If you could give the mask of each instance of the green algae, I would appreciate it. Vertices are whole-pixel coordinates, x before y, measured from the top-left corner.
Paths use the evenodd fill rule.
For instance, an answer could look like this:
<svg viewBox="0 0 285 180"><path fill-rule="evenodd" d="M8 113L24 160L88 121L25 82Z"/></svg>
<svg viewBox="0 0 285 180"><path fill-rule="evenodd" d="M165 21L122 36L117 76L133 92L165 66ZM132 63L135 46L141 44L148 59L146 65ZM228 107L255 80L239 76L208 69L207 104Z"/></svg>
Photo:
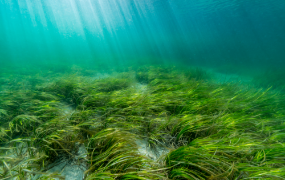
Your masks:
<svg viewBox="0 0 285 180"><path fill-rule="evenodd" d="M1 179L29 179L40 173L40 179L50 179L61 176L48 172L49 166L60 159L73 159L77 154L79 144L84 145L88 153L86 157L81 157L78 163L86 163L88 169L85 173L86 179L261 179L280 179L285 178L284 134L285 100L284 94L272 90L238 85L233 83L223 84L217 84L212 80L213 76L207 72L196 68L187 69L178 67L145 66L138 68L131 68L111 76L103 78L93 78L90 72L79 68L62 73L43 72L45 78L38 74L34 76L30 74L6 74L1 76L2 83L0 96L1 140ZM146 146L159 157L155 159L140 152L140 141L146 142ZM66 106L73 107L72 113L64 113ZM160 155L160 151L165 151L164 155ZM11 76L15 77L12 82Z"/></svg>

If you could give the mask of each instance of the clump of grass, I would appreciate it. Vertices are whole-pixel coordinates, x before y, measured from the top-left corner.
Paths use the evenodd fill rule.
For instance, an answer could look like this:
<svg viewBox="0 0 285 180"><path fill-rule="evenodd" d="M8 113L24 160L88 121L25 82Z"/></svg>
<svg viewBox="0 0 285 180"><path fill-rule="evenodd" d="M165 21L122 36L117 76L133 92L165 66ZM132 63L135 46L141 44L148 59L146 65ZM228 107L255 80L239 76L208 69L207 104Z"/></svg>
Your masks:
<svg viewBox="0 0 285 180"><path fill-rule="evenodd" d="M95 86L96 91L103 92L110 92L123 89L129 87L131 82L128 78L130 77L121 78L117 78L109 77L101 80L96 81L95 84L96 88Z"/></svg>
<svg viewBox="0 0 285 180"><path fill-rule="evenodd" d="M279 90L284 91L285 87L285 79L283 78L285 74L283 69L271 69L264 72L258 74L260 75L255 76L254 80L253 78L253 83L258 86L260 87L267 88L271 87L276 90Z"/></svg>
<svg viewBox="0 0 285 180"><path fill-rule="evenodd" d="M212 81L210 80L214 79L214 75L207 71L201 68L197 68L199 67L195 68L189 69L185 72L185 77L190 80L193 79L197 81Z"/></svg>

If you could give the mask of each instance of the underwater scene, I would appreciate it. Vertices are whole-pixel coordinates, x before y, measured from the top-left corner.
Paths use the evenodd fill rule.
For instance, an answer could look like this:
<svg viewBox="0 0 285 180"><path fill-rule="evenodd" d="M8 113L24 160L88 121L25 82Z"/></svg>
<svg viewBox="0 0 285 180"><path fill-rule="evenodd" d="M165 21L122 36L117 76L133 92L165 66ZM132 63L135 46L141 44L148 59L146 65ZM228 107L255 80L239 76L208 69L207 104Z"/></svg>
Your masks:
<svg viewBox="0 0 285 180"><path fill-rule="evenodd" d="M285 4L283 0L113 0L0 0L0 180L170 180L265 180L285 180Z"/></svg>

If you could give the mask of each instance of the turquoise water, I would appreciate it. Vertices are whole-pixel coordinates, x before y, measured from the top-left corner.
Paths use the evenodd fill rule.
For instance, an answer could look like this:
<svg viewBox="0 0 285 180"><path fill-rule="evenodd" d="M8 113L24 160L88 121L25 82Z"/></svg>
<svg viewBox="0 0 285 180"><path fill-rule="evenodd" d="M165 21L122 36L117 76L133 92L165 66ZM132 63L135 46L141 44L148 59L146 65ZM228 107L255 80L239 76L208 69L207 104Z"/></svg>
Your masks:
<svg viewBox="0 0 285 180"><path fill-rule="evenodd" d="M192 65L199 65L211 67L219 67L226 69L232 66L240 68L247 67L284 67L285 50L285 2L281 0L270 1L264 0L216 0L199 0L195 1L183 0L86 0L63 0L59 1L47 0L0 0L0 64L8 63L17 64L71 64L75 63L80 64L117 66L136 63L151 63L180 62Z"/></svg>
<svg viewBox="0 0 285 180"><path fill-rule="evenodd" d="M285 179L285 72L285 0L252 0L0 0L0 179L27 180L53 180L57 179L76 180L106 179L111 180L166 180L201 180L276 179Z"/></svg>

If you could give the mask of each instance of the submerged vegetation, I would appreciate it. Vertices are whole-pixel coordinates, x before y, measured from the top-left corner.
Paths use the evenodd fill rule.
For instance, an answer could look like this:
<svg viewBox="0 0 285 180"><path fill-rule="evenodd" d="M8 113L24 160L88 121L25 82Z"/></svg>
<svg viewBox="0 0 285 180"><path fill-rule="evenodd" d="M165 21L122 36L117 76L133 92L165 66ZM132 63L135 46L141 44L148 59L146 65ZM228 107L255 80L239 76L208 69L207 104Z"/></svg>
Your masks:
<svg viewBox="0 0 285 180"><path fill-rule="evenodd" d="M285 74L284 69L280 68L272 68L259 74L255 76L254 80L258 86L259 85L261 87L271 87L274 89L280 90L284 92L285 88L285 80L284 78Z"/></svg>
<svg viewBox="0 0 285 180"><path fill-rule="evenodd" d="M146 66L138 68L133 68L117 73L110 73L100 78L97 71L87 71L77 68L64 73L47 71L36 74L30 74L2 72L0 79L0 139L1 143L0 156L0 179L65 179L60 171L50 171L53 167L62 162L74 163L85 167L84 178L89 180L94 179L190 179L194 180L203 179L226 179L230 180L247 179L285 179L285 95L269 89L264 89L239 85L233 83L221 84L216 84L211 74L201 69L190 69L175 67ZM78 152L84 146L85 153Z"/></svg>

